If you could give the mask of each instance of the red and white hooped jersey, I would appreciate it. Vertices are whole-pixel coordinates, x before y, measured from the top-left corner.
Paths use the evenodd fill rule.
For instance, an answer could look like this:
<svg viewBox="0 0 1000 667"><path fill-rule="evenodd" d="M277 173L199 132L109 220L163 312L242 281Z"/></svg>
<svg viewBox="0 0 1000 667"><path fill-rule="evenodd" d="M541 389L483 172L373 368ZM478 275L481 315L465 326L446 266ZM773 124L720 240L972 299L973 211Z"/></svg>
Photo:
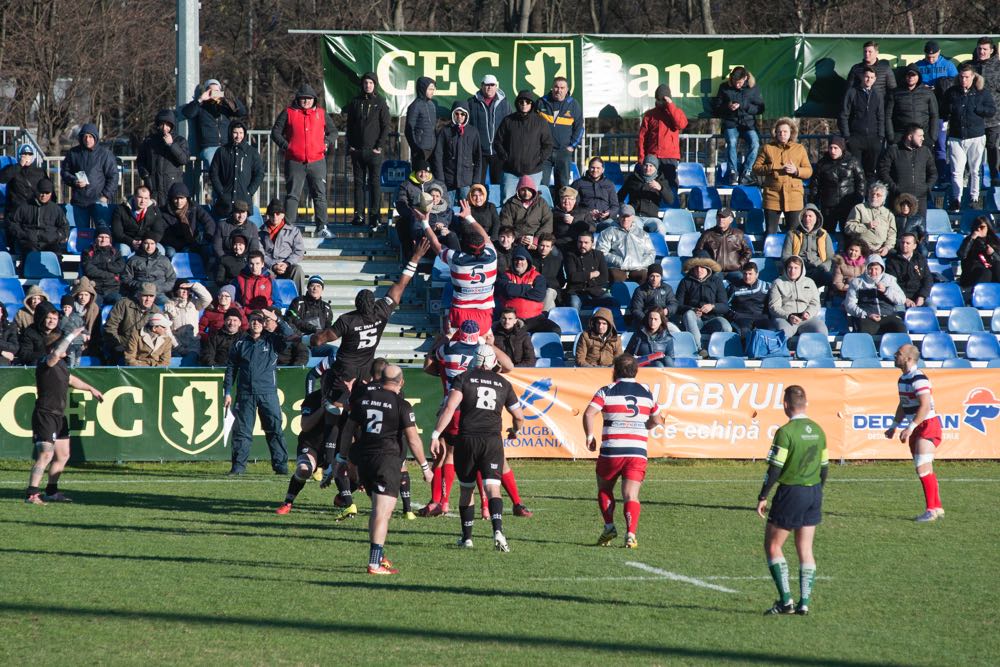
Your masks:
<svg viewBox="0 0 1000 667"><path fill-rule="evenodd" d="M651 393L647 386L633 379L623 379L599 389L589 404L600 409L603 417L602 440L600 451L601 457L623 457L628 456L647 457L648 430L646 424L655 409L655 402Z"/></svg>
<svg viewBox="0 0 1000 667"><path fill-rule="evenodd" d="M487 245L480 256L476 256L447 248L442 249L440 257L449 267L453 291L451 307L461 309L481 309L486 310L494 308L494 289L497 273L497 255L494 248Z"/></svg>
<svg viewBox="0 0 1000 667"><path fill-rule="evenodd" d="M916 413L919 407L919 394L926 393L931 396L929 411L924 419L930 419L936 415L933 398L931 394L932 390L930 381L921 369L917 368L909 372L902 374L898 381L898 389L900 404L906 417L912 418Z"/></svg>
<svg viewBox="0 0 1000 667"><path fill-rule="evenodd" d="M464 343L459 341L450 341L437 349L436 354L441 378L444 385L445 395L450 389L451 380L467 370L469 366L475 359L479 348L479 344Z"/></svg>

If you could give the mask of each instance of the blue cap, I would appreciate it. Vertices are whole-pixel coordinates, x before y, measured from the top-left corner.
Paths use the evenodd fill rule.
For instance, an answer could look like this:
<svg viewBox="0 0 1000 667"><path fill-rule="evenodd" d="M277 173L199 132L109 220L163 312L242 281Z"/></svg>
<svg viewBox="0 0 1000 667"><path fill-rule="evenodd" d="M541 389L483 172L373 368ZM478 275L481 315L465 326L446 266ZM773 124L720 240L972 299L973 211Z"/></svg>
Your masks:
<svg viewBox="0 0 1000 667"><path fill-rule="evenodd" d="M35 155L35 151L32 145L26 143L21 145L18 149L17 154L19 156L27 154Z"/></svg>

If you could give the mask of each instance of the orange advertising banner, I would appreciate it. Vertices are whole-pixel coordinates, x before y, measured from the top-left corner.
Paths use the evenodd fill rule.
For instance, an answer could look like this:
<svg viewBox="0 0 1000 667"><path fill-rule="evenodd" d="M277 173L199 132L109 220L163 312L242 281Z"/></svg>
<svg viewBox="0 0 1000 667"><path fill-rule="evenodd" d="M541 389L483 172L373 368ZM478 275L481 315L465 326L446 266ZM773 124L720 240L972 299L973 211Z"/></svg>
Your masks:
<svg viewBox="0 0 1000 667"><path fill-rule="evenodd" d="M809 402L808 414L825 429L831 459L909 459L908 447L896 439L889 441L883 435L893 417L898 398L896 384L899 372L894 369L731 370L657 369L642 368L638 377L652 392L664 424L650 430L649 451L650 457L764 459L776 430L788 421L781 406L785 385L798 384L804 386ZM596 390L612 381L610 368L517 368L507 376L520 397L525 421L516 439L505 441L505 454L511 458L596 458L596 453L586 450L581 418ZM958 370L928 369L936 410L943 422L943 440L936 454L940 458L1000 458L1000 374L989 370ZM598 416L595 431L601 429Z"/></svg>

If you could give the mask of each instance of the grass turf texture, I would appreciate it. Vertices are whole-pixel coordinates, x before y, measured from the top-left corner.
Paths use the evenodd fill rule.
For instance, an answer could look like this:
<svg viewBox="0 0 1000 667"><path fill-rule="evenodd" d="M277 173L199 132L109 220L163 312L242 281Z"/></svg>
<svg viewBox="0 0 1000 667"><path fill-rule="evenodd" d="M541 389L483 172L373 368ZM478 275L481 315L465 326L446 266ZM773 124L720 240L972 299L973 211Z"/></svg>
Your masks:
<svg viewBox="0 0 1000 667"><path fill-rule="evenodd" d="M833 466L816 543L818 578L809 617L762 617L776 596L762 556L763 522L751 511L764 469L761 463L655 462L648 469L637 551L620 548L625 529L618 503L616 548L593 547L603 525L596 506L592 462L514 462L522 494L535 518L504 517L512 554L494 553L489 523L476 518L474 551L457 550L458 518L392 519L386 552L402 574L379 578L366 575L368 500L358 497L361 517L334 525L330 508L331 494L310 481L289 516L274 515L288 481L258 464L242 479L223 479L224 464L156 464L70 468L61 487L76 502L42 507L21 504L28 463L0 462L0 589L1 663L237 664L338 662L342 664L603 664L900 664L951 665L994 664L999 651L997 581L1000 463L936 463L948 516L935 524L917 525L911 519L923 510L921 491L910 463ZM733 590L725 593L626 565L631 561ZM798 595L797 562L791 542L786 547L794 593ZM424 502L430 491L414 474L414 500Z"/></svg>

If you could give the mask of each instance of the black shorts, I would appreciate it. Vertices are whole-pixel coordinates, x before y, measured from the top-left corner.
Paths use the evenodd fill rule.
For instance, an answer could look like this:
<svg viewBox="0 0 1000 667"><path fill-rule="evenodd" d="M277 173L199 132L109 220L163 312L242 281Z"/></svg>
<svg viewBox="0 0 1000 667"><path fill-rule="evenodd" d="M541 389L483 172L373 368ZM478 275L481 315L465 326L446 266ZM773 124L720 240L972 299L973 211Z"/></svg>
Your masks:
<svg viewBox="0 0 1000 667"><path fill-rule="evenodd" d="M499 436L464 436L456 444L454 451L454 460L456 475L460 483L466 486L476 484L477 473L481 474L484 481L501 479L504 459L503 444Z"/></svg>
<svg viewBox="0 0 1000 667"><path fill-rule="evenodd" d="M48 442L53 443L57 440L65 439L69 439L69 433L68 422L65 416L53 413L35 410L32 415L32 430L34 442Z"/></svg>
<svg viewBox="0 0 1000 667"><path fill-rule="evenodd" d="M768 521L785 530L796 530L803 527L819 525L821 521L822 499L822 486L793 486L780 486L775 494L769 515Z"/></svg>
<svg viewBox="0 0 1000 667"><path fill-rule="evenodd" d="M369 493L394 497L399 496L401 477L401 470L403 459L396 454L382 452L360 453L356 454L352 451L350 458L357 468L359 479Z"/></svg>

